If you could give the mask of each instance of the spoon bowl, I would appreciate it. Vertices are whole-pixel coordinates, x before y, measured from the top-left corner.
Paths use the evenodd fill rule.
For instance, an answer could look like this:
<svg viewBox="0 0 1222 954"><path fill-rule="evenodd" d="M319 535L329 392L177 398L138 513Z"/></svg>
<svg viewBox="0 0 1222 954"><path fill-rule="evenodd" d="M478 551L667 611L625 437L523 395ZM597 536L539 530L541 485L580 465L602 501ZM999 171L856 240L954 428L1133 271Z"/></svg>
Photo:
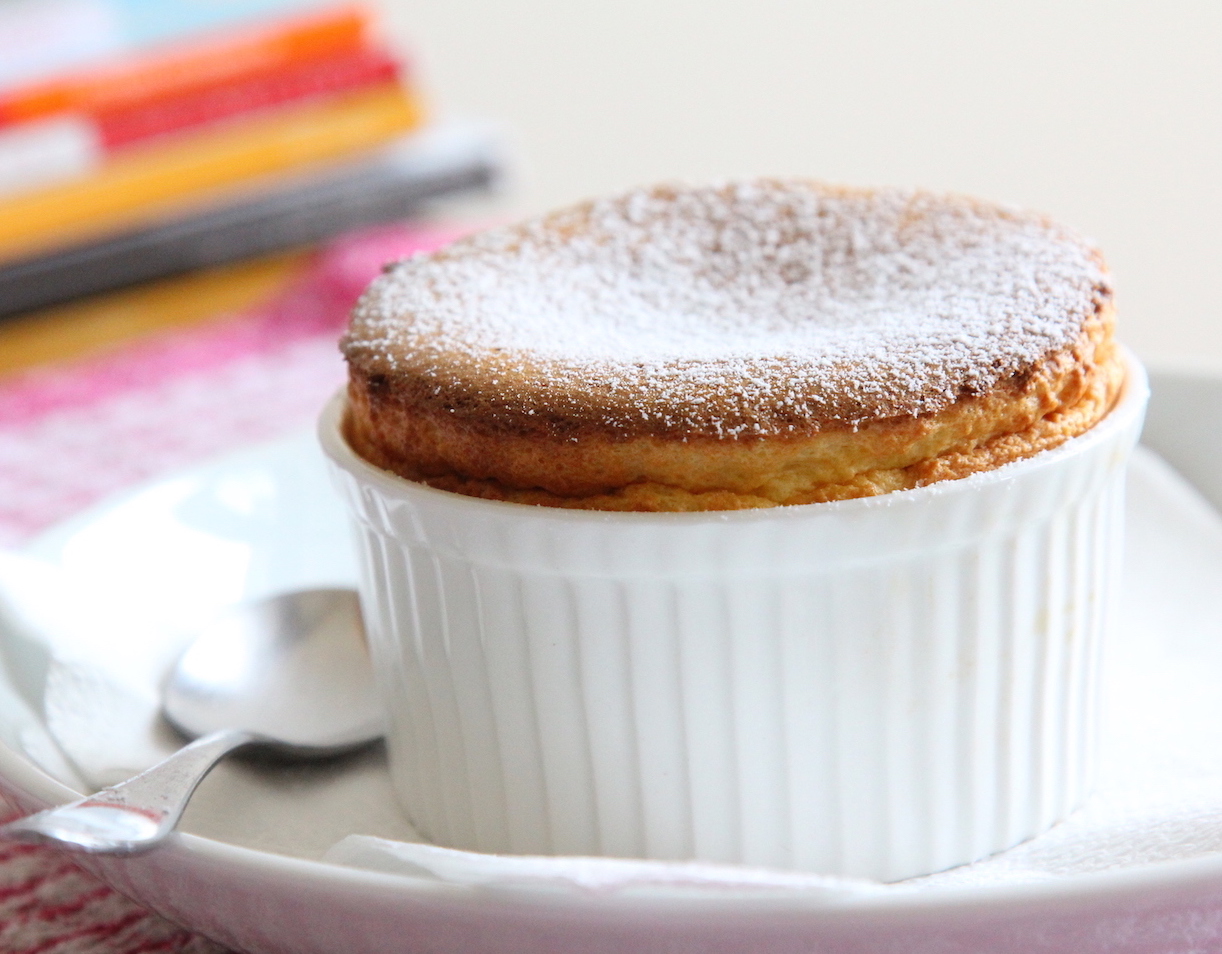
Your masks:
<svg viewBox="0 0 1222 954"><path fill-rule="evenodd" d="M289 756L312 757L342 752L377 738L382 732L357 595L349 589L322 589L285 594L233 609L208 624L180 658L163 687L162 712L169 723L190 740L225 729L243 728L266 738L264 743Z"/></svg>
<svg viewBox="0 0 1222 954"><path fill-rule="evenodd" d="M131 779L73 803L41 812L0 827L0 838L47 843L89 853L134 854L156 847L175 829L195 788L222 757L238 748L259 745L287 758L321 758L360 748L380 738L382 731L356 594L349 590L327 589L289 593L235 609L206 626L173 668L163 690L163 713L170 724L193 741L168 758Z"/></svg>

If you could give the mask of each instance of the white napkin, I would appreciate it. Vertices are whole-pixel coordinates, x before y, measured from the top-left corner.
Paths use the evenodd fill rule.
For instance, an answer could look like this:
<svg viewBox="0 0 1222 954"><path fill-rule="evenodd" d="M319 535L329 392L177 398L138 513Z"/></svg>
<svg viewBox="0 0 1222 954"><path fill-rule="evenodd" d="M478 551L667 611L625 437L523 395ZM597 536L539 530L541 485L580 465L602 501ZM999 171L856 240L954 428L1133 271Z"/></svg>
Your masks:
<svg viewBox="0 0 1222 954"><path fill-rule="evenodd" d="M726 864L591 857L512 856L468 852L421 843L410 843L354 834L335 844L323 858L331 863L481 888L536 890L609 894L695 894L705 897L718 892L729 892L731 896L798 893L811 900L830 901L852 895L886 890L884 886L869 881Z"/></svg>
<svg viewBox="0 0 1222 954"><path fill-rule="evenodd" d="M54 564L14 554L0 553L0 627L3 631L4 658L17 686L26 687L27 703L38 712L57 745L30 751L24 733L22 739L27 751L43 768L72 787L95 789L124 780L175 751L183 742L159 718L159 688L164 675L189 637L189 629L109 596L103 589ZM41 694L27 687L37 687L41 676Z"/></svg>
<svg viewBox="0 0 1222 954"><path fill-rule="evenodd" d="M0 736L18 742L23 751L43 770L78 791L83 791L87 786L48 732L43 717L43 689L51 663L50 640L57 634L66 634L76 626L72 605L64 600L62 572L50 563L0 551L0 663L11 678L0 681L1 706Z"/></svg>
<svg viewBox="0 0 1222 954"><path fill-rule="evenodd" d="M802 891L819 901L859 893L1055 880L1078 874L1222 852L1222 609L1222 517L1180 476L1149 451L1139 451L1131 467L1125 581L1117 631L1109 649L1106 729L1098 793L1076 815L1033 840L972 865L895 885L711 864L602 859L492 856L356 834L336 842L324 858L331 862L481 889L624 892ZM46 647L46 720L53 735L91 783L105 784L148 765L171 744L157 734L156 695L161 676L178 650L180 636L155 631L154 619L124 618L124 610L95 593L89 599L59 600L77 611L27 614L27 639ZM353 816L348 830L371 831ZM79 628L103 626L84 641Z"/></svg>

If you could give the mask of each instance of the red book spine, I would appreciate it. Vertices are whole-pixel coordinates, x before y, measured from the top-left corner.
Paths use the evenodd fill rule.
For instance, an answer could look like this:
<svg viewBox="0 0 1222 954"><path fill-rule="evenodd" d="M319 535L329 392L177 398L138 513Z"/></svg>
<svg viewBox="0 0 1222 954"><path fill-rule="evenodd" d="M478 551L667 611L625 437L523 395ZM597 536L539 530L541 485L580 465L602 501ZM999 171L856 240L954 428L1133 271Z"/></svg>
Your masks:
<svg viewBox="0 0 1222 954"><path fill-rule="evenodd" d="M375 49L365 49L323 59L299 61L281 69L254 74L240 81L120 107L99 109L93 112L103 149L111 152L164 135L187 130L250 113L330 94L354 90L395 80L401 74L398 62L386 52Z"/></svg>

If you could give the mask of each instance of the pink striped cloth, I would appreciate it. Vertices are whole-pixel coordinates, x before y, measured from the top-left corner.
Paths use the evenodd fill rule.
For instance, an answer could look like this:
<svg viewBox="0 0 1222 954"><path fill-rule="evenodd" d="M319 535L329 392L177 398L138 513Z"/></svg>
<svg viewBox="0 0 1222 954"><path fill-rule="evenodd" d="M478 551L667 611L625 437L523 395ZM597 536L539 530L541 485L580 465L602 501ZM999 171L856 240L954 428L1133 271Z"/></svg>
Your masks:
<svg viewBox="0 0 1222 954"><path fill-rule="evenodd" d="M117 490L234 448L308 426L327 397L343 382L344 370L335 343L356 297L384 262L436 247L454 236L454 231L388 226L351 234L321 249L308 273L269 304L194 329L161 334L120 350L59 366L37 369L0 380L0 546L11 546ZM59 854L46 849L0 844L0 951L4 954L152 954L156 952L221 952L217 945L177 928L122 898ZM14 809L0 797L0 817L11 815Z"/></svg>

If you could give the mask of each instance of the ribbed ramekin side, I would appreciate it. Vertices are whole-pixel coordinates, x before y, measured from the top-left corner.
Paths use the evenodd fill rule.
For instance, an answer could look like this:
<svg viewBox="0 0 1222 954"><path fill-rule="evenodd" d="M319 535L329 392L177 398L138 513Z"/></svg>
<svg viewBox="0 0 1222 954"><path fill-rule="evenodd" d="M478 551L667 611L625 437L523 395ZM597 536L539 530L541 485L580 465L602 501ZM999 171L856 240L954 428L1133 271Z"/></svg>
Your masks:
<svg viewBox="0 0 1222 954"><path fill-rule="evenodd" d="M339 468L336 477L357 519L370 640L391 720L389 745L395 785L421 833L443 844L475 850L709 859L896 880L973 860L1032 836L1074 808L1089 788L1097 723L1099 653L1115 576L1123 459L1138 425L1047 466L1033 464L997 479L851 507L786 508L771 515L683 520L578 516L488 505Z"/></svg>
<svg viewBox="0 0 1222 954"><path fill-rule="evenodd" d="M487 850L711 859L827 871L892 880L957 864L1009 846L1045 828L1080 800L1087 775L1096 700L1093 670L1102 622L1114 490L1021 532L917 559L783 578L706 569L667 580L550 574L445 561L365 527L371 638L383 682L392 710L392 758L397 786L421 832L445 844Z"/></svg>

